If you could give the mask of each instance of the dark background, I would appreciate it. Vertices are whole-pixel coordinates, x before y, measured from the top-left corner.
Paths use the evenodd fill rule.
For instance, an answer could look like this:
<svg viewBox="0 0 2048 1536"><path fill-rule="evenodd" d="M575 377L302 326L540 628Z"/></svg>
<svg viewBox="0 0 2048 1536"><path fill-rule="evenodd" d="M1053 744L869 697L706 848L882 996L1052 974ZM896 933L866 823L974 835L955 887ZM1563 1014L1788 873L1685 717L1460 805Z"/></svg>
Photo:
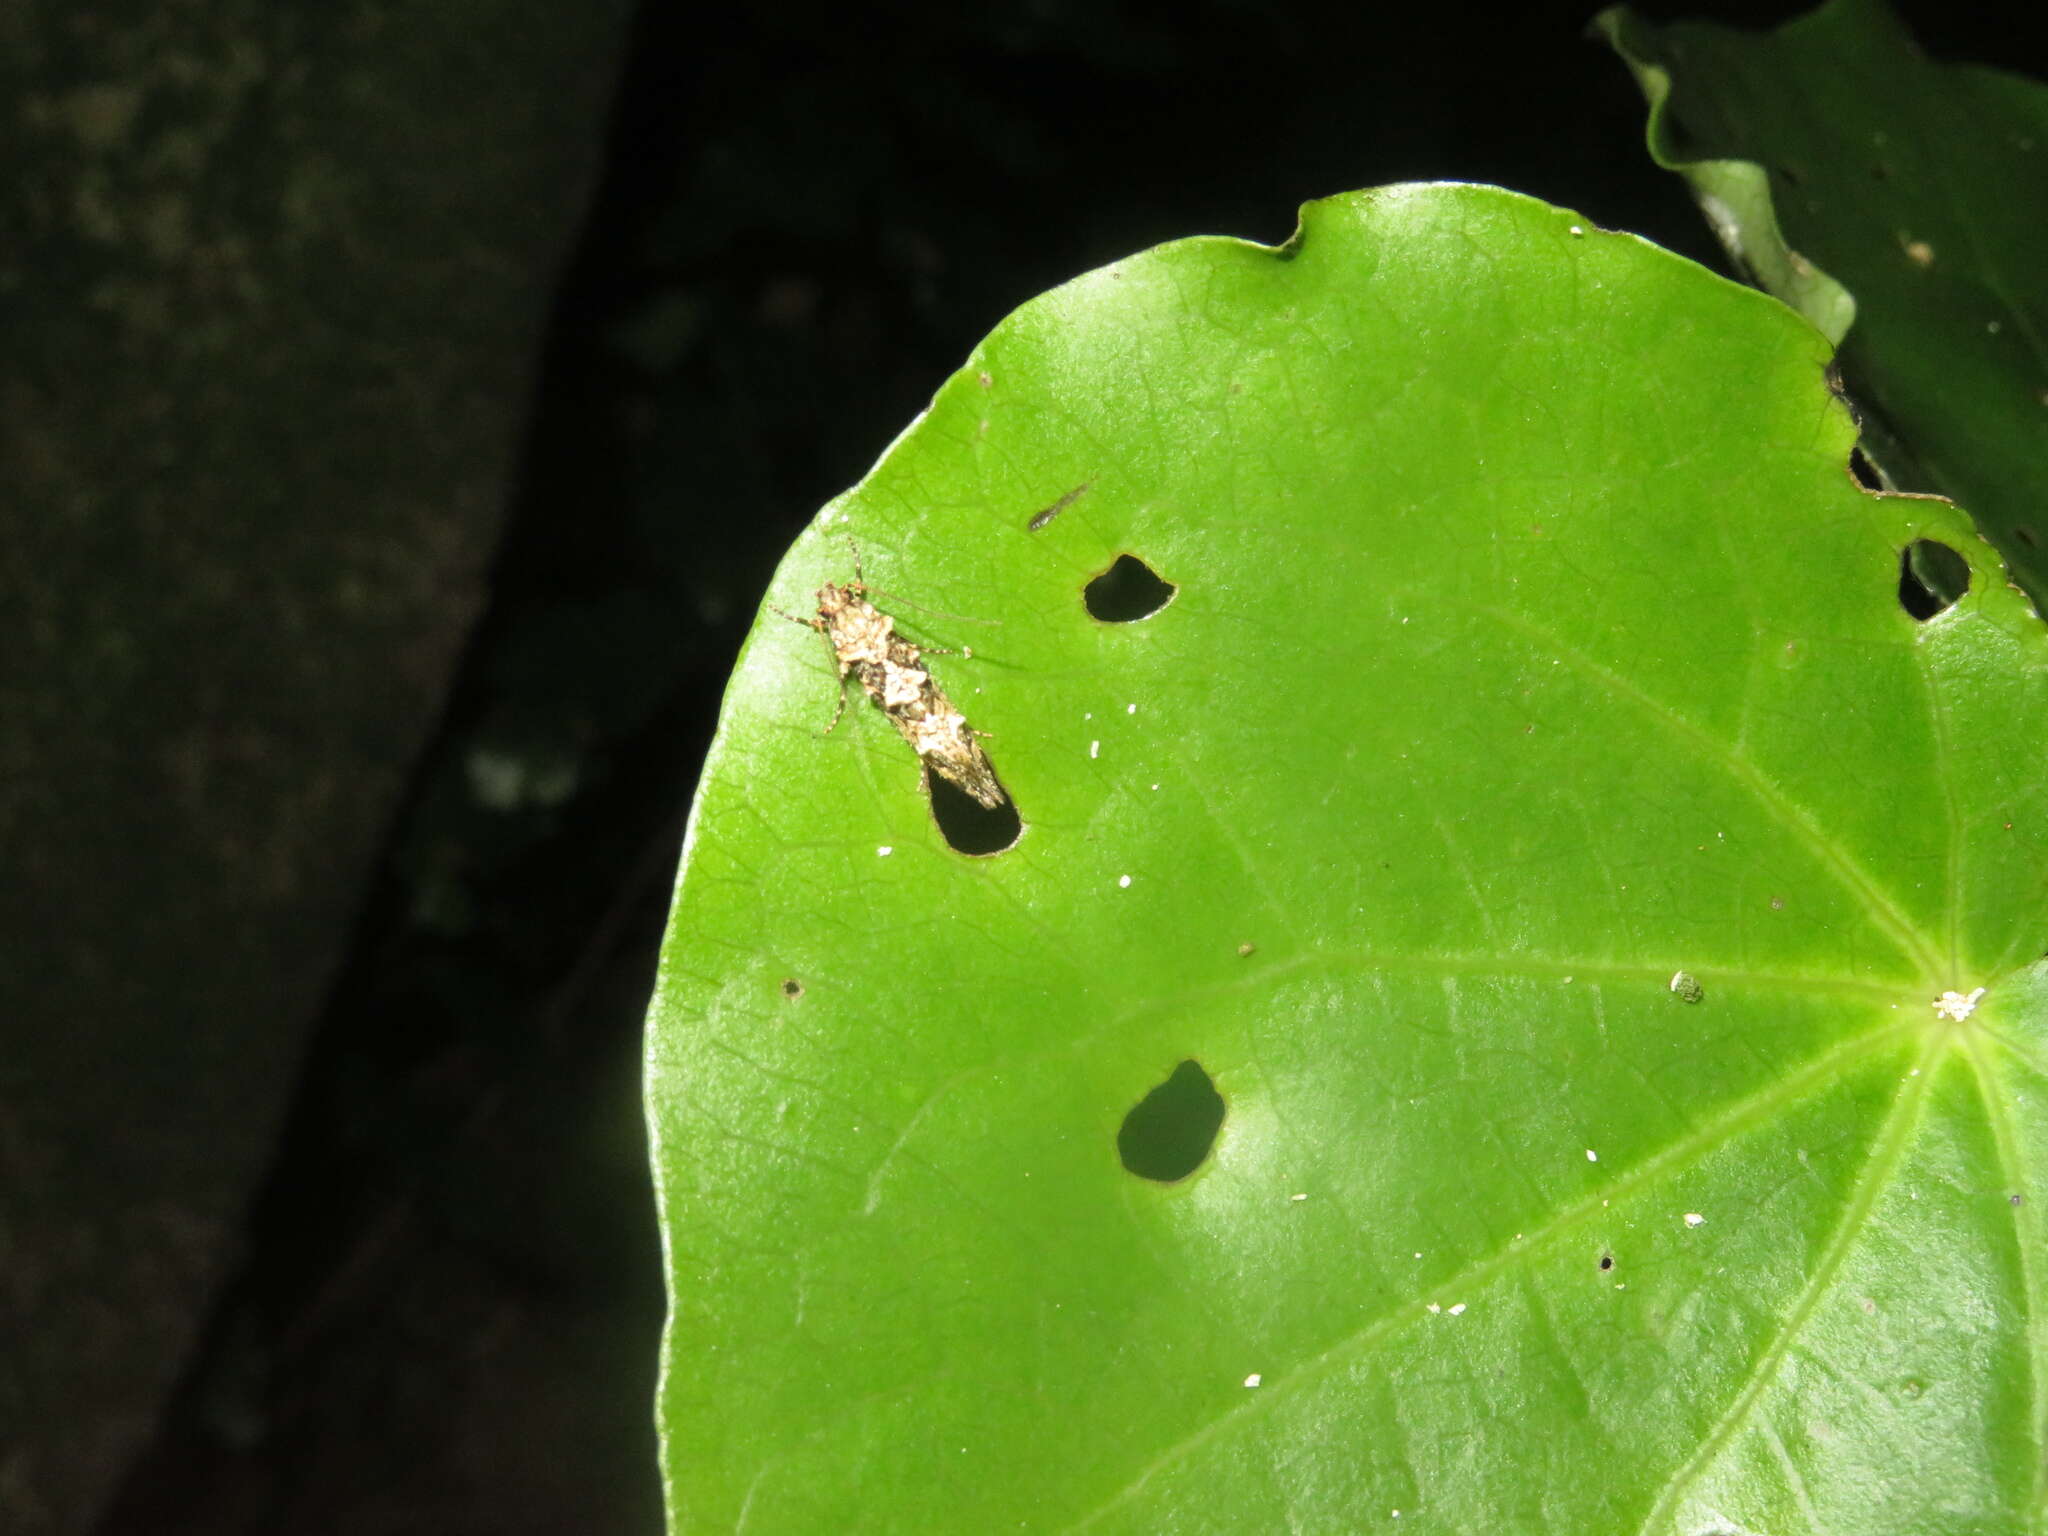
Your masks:
<svg viewBox="0 0 2048 1536"><path fill-rule="evenodd" d="M1034 293L1135 249L1197 232L1282 241L1302 200L1383 182L1434 178L1498 182L1721 266L1680 182L1645 157L1642 101L1621 62L1582 35L1588 8L1050 0L989 8L775 3L752 11L646 2L633 23L594 203L553 308L508 529L439 723L414 768L297 1077L282 1140L176 1392L100 1528L109 1533L655 1531L660 1517L651 1406L663 1293L637 1097L639 1029L689 797L731 659L778 556L822 502L858 479L981 335ZM2031 47L1952 7L1915 3L1903 10L1931 52L2039 72ZM1701 3L1641 9L1766 26L1800 7Z"/></svg>

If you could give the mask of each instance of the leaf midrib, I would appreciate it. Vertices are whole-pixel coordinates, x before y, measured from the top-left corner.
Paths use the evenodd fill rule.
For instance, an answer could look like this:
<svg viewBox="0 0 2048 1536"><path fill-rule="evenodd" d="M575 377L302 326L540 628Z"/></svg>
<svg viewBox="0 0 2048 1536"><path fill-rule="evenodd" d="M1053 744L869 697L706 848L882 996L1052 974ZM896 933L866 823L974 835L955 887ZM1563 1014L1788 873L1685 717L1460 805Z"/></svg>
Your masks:
<svg viewBox="0 0 2048 1536"><path fill-rule="evenodd" d="M1858 1179L1822 1254L1791 1306L1784 1312L1769 1344L1757 1357L1741 1389L1689 1459L1671 1475L1639 1528L1639 1536L1649 1536L1666 1529L1678 1502L1747 1423L1752 1409L1776 1378L1777 1368L1817 1307L1827 1294L1903 1156L1917 1122L1917 1111L1932 1088L1935 1062L1944 1048L1940 1036L1930 1036L1878 1128Z"/></svg>
<svg viewBox="0 0 2048 1536"><path fill-rule="evenodd" d="M1753 761L1730 748L1684 714L1565 641L1551 629L1517 613L1488 605L1474 605L1471 611L1521 633L1550 650L1555 658L1633 706L1676 738L1691 746L1702 762L1718 768L1803 847L1830 874L1876 928L1887 936L1926 981L1941 975L1940 958L1902 908L1860 862L1825 834L1811 813Z"/></svg>

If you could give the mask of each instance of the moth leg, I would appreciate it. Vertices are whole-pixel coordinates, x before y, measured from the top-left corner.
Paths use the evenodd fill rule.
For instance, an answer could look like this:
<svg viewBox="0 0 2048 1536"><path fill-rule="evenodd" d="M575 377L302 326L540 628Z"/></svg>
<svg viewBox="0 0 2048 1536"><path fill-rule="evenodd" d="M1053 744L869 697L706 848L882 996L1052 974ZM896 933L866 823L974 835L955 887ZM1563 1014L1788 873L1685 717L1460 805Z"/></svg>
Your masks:
<svg viewBox="0 0 2048 1536"><path fill-rule="evenodd" d="M831 722L826 728L823 734L829 736L833 732L845 713L847 702L846 672L842 669L839 679L839 688L837 706Z"/></svg>

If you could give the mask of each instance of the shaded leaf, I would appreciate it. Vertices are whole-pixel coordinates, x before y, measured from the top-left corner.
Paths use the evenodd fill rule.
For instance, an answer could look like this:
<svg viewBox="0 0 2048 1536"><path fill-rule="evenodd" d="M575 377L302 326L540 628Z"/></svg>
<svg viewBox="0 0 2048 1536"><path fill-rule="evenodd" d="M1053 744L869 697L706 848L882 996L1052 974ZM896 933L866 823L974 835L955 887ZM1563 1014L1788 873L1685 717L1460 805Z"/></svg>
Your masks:
<svg viewBox="0 0 2048 1536"><path fill-rule="evenodd" d="M2039 605L2048 586L2048 475L2042 468L2048 432L2048 136L2048 89L2012 73L1928 59L1883 0L1837 0L1766 35L1697 23L1655 28L1617 7L1596 23L1632 69L1651 104L1648 145L1657 162L1686 176L1721 241L1744 270L1842 344L1841 373L1866 416L1866 451L1897 487L1947 495L1964 504Z"/></svg>

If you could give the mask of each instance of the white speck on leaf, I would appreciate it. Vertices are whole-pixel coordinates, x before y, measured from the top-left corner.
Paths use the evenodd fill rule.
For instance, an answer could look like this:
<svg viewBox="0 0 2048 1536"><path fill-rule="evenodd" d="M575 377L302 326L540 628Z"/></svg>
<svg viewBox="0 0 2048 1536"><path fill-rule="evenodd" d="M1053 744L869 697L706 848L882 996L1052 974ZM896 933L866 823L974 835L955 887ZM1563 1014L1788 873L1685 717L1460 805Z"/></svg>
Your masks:
<svg viewBox="0 0 2048 1536"><path fill-rule="evenodd" d="M877 849L877 856L884 857L890 856L893 852L893 845L880 845Z"/></svg>
<svg viewBox="0 0 2048 1536"><path fill-rule="evenodd" d="M1588 1148L1585 1152L1586 1159L1590 1162L1597 1163L1598 1159L1597 1153L1594 1149Z"/></svg>
<svg viewBox="0 0 2048 1536"><path fill-rule="evenodd" d="M1254 1372L1248 1375L1244 1381L1244 1387L1249 1388L1258 1388L1262 1382L1262 1374Z"/></svg>
<svg viewBox="0 0 2048 1536"><path fill-rule="evenodd" d="M1120 888L1128 888L1132 882L1132 877L1127 874L1119 877L1118 884Z"/></svg>
<svg viewBox="0 0 2048 1536"><path fill-rule="evenodd" d="M1466 1304L1462 1303L1458 1303L1453 1305L1447 1309L1449 1315L1454 1316L1461 1315L1466 1309Z"/></svg>
<svg viewBox="0 0 2048 1536"><path fill-rule="evenodd" d="M1953 990L1946 991L1933 1002L1932 1006L1937 1015L1959 1022L1968 1018L1975 1010L1979 1000L1984 994L1985 988L1979 987L1966 995Z"/></svg>
<svg viewBox="0 0 2048 1536"><path fill-rule="evenodd" d="M1094 759L1099 758L1099 750L1100 744L1099 740L1091 740L1089 751L1089 758Z"/></svg>
<svg viewBox="0 0 2048 1536"><path fill-rule="evenodd" d="M1705 1217L1699 1213L1686 1213L1683 1217L1684 1224L1689 1228L1696 1228L1704 1223Z"/></svg>

